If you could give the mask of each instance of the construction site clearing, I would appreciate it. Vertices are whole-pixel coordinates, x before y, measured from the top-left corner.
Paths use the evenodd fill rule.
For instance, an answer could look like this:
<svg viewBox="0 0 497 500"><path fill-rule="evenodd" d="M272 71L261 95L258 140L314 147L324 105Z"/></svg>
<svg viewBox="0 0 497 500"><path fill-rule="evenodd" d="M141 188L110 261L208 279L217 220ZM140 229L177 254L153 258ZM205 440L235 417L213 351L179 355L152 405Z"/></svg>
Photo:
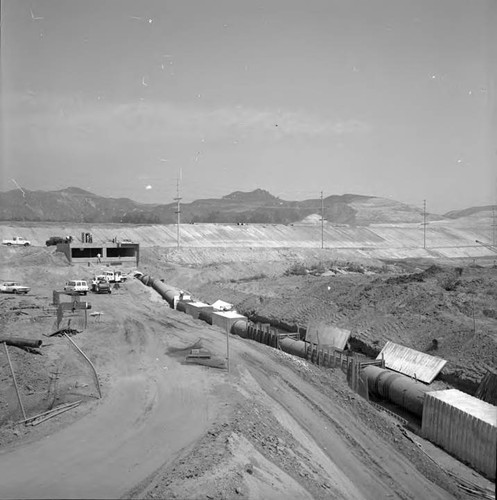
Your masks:
<svg viewBox="0 0 497 500"><path fill-rule="evenodd" d="M426 249L415 224L364 228L326 228L326 242L320 241L320 228L196 225L183 229L180 249L175 246L175 226L92 226L92 244L104 244L117 236L140 246L138 265L122 262L118 267L128 279L110 293L77 297L61 293L67 280L87 280L117 266L98 257L70 263L66 255L44 242L54 234L80 235L87 227L37 223L3 223L1 235L19 234L31 241L31 247L0 247L2 279L19 281L32 288L27 295L1 295L0 406L0 498L359 498L494 498L495 475L470 447L482 426L458 436L458 447L446 435L436 435L433 418L439 415L447 426L457 419L487 422L488 440L495 439L497 342L497 255L489 239L482 226L458 223L430 230ZM389 369L384 354L395 352L432 361L439 374L429 383L422 382L419 366L409 378L394 371L376 387L360 391L357 376L351 385L351 366L371 366L370 372ZM384 397L381 388L405 383L401 376L427 393L421 416ZM343 343L322 355L319 344L305 341L327 330ZM287 338L293 354L277 342Z"/></svg>

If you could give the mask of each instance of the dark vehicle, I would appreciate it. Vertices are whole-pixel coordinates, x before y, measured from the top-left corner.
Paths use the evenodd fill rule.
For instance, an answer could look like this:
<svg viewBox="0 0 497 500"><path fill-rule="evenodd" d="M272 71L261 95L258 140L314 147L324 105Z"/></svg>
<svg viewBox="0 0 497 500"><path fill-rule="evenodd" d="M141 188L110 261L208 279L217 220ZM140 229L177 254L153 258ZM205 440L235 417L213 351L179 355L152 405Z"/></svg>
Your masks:
<svg viewBox="0 0 497 500"><path fill-rule="evenodd" d="M96 276L92 281L92 291L96 293L106 293L110 294L111 292L111 286L110 284L105 277L106 276Z"/></svg>
<svg viewBox="0 0 497 500"><path fill-rule="evenodd" d="M64 243L67 241L66 238L57 236L51 236L46 242L46 246L54 246L60 243Z"/></svg>

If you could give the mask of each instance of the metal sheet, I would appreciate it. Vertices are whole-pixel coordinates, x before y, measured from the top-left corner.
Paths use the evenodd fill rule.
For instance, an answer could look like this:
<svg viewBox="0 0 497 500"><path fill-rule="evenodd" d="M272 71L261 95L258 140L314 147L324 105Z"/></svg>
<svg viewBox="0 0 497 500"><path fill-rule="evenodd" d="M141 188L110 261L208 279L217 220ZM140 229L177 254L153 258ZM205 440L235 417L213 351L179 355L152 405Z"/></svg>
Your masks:
<svg viewBox="0 0 497 500"><path fill-rule="evenodd" d="M390 369L404 374L426 383L431 383L435 378L447 362L446 360L423 353L410 348L388 341L376 359L382 359L383 355L385 362L385 366Z"/></svg>
<svg viewBox="0 0 497 500"><path fill-rule="evenodd" d="M497 417L497 407L454 389L445 390L428 392L425 397L422 421L422 435L458 458L462 461L468 463L474 468L494 480L496 475Z"/></svg>
<svg viewBox="0 0 497 500"><path fill-rule="evenodd" d="M324 322L315 321L317 322L310 322L307 329L305 341L324 346L331 346L340 349L344 349L350 336L350 331L348 330L339 328L333 325L328 324Z"/></svg>

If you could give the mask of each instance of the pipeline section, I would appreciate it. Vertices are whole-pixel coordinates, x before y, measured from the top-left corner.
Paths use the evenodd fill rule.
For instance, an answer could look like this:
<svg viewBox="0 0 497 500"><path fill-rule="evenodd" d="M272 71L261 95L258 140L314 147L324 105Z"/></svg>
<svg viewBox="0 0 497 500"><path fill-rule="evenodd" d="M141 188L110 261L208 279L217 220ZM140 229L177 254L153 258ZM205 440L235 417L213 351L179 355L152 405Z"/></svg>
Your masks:
<svg viewBox="0 0 497 500"><path fill-rule="evenodd" d="M42 340L39 340L24 338L8 336L0 336L0 344L5 343L8 345L23 348L40 348L42 344Z"/></svg>
<svg viewBox="0 0 497 500"><path fill-rule="evenodd" d="M422 417L425 394L432 389L404 375L374 366L367 366L361 370L366 380L370 393L388 400L409 411L418 417ZM269 328L261 328L246 319L238 319L231 325L230 332L243 338L248 338L272 347L278 348L287 353L304 359L308 358L309 344L304 341L288 337L279 338L277 332ZM182 292L160 280L147 275L140 275L136 277L144 284L151 287L161 295L171 308L175 308L179 311L186 312L186 303L192 301L180 299ZM198 318L211 325L213 311L208 309L200 311Z"/></svg>
<svg viewBox="0 0 497 500"><path fill-rule="evenodd" d="M365 376L367 381L369 392L392 402L418 416L421 417L423 412L423 407L425 394L432 389L419 382L414 381L408 377L392 371L374 366L366 366L362 372Z"/></svg>

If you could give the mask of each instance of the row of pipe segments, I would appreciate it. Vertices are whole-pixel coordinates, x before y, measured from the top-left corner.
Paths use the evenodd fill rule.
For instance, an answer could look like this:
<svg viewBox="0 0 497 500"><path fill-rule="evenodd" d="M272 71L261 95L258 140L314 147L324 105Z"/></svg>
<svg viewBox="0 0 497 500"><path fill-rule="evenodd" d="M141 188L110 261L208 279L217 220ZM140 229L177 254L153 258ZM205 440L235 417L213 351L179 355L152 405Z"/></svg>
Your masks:
<svg viewBox="0 0 497 500"><path fill-rule="evenodd" d="M370 393L388 400L407 410L418 417L422 416L425 393L431 390L426 386L401 374L385 369L370 365L365 367L360 371L367 381L368 388ZM234 321L229 332L243 338L253 340L280 349L285 352L304 359L308 359L308 343L304 341L279 335L274 329L262 327L244 319ZM168 303L170 307L186 313L186 302L193 302L188 299L182 299L182 291L166 284L163 280L154 278L148 275L137 273L136 277L144 284L153 288ZM198 318L212 325L212 310L207 309L200 311Z"/></svg>

